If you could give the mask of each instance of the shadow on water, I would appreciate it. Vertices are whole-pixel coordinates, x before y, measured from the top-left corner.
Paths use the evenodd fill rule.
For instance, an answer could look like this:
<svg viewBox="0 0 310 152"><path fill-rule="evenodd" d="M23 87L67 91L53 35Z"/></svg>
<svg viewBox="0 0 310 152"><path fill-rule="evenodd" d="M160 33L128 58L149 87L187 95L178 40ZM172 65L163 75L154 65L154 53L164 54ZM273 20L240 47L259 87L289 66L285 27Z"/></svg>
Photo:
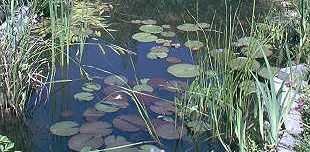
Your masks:
<svg viewBox="0 0 310 152"><path fill-rule="evenodd" d="M28 105L36 107L29 114L26 121L26 125L17 125L17 128L12 127L15 123L11 125L4 124L11 127L6 128L1 124L0 131L13 138L23 151L40 152L50 151L53 152L62 152L69 151L68 146L68 142L69 138L52 135L49 131L50 126L56 122L67 120L72 120L81 125L86 122L83 116L84 111L108 95L103 92L109 85L104 84L104 78L109 75L92 67L109 71L116 74L125 76L129 81L131 88L136 83L136 79L151 78L160 78L168 81L175 80L181 81L189 84L192 79L178 79L167 73L166 69L170 66L164 59L156 60L150 60L145 57L149 49L157 45L154 43L142 43L136 42L131 39L131 35L137 31L138 28L127 23L133 19L154 19L163 24L168 24L174 26L184 22L194 22L188 12L199 20L205 22L217 24L224 27L226 12L226 6L231 4L232 12L240 8L240 19L245 20L252 11L252 3L248 2L225 4L225 0L196 0L198 1L187 0L116 0L114 12L112 14L112 27L120 30L114 34L115 36L113 43L118 41L124 46L138 55L118 55L109 48L105 48L106 55L102 53L97 46L91 45L86 46L81 65L88 65L83 67L95 81L103 87L97 92L94 99L90 102L80 102L75 100L73 95L81 91L82 85L87 81L81 80L80 70L80 66L73 62L67 71L61 71L59 67L56 76L55 80L72 80L72 82L57 83L49 96L43 94L40 98L44 102L39 102L35 105ZM198 151L224 151L218 143L206 141L195 146L190 136L186 136L181 140L168 140L162 139L163 147L167 152ZM113 128L113 135L120 135L126 137L127 140L133 142L152 140L151 136L145 131L129 133ZM129 107L114 113L105 114L100 120L112 124L113 119L120 115L127 115L131 114L138 115L138 111L131 99ZM169 54L182 60L183 63L195 63L189 50L184 47L180 48L171 48ZM166 91L155 89L152 95L172 101L176 94ZM90 38L88 42L95 43L99 43L104 46L108 43L101 39L95 40ZM76 49L74 46L71 52L71 57L75 60ZM184 37L177 37L172 40L176 42L184 41ZM150 115L153 119L157 119L158 114L148 111ZM30 129L29 134L23 136L25 129ZM261 12L266 12L267 8L262 7ZM43 99L49 98L47 102Z"/></svg>

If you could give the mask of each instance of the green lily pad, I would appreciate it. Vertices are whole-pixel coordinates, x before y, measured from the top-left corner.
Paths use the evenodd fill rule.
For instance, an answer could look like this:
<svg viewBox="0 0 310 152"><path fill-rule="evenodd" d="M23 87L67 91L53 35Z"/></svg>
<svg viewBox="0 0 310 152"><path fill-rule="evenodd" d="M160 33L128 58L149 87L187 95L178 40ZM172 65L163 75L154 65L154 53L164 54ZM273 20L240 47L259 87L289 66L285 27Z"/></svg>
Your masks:
<svg viewBox="0 0 310 152"><path fill-rule="evenodd" d="M143 145L138 148L140 148L138 152L163 152L163 150L154 145L148 144L144 145Z"/></svg>
<svg viewBox="0 0 310 152"><path fill-rule="evenodd" d="M187 43L186 41L184 45L190 49L193 50L198 50L204 46L204 44L202 42L194 40L188 40Z"/></svg>
<svg viewBox="0 0 310 152"><path fill-rule="evenodd" d="M241 70L245 68L247 69L245 70L256 71L260 68L260 66L259 62L253 59L251 59L244 57L239 57L237 58L232 60L229 65L230 65L230 67L234 70Z"/></svg>
<svg viewBox="0 0 310 152"><path fill-rule="evenodd" d="M182 31L189 32L194 31L198 31L199 29L197 25L188 23L187 23L177 26L177 30L178 29Z"/></svg>
<svg viewBox="0 0 310 152"><path fill-rule="evenodd" d="M258 71L258 75L265 79L269 79L269 72L267 67L263 67L259 69L261 70ZM278 73L280 69L277 67L270 67L270 72L272 77L273 77Z"/></svg>
<svg viewBox="0 0 310 152"><path fill-rule="evenodd" d="M149 33L155 34L163 32L163 28L159 26L155 25L143 25L138 29L144 32Z"/></svg>
<svg viewBox="0 0 310 152"><path fill-rule="evenodd" d="M146 84L137 84L139 85L135 85L133 88L133 90L140 92L153 92L154 90L150 85Z"/></svg>
<svg viewBox="0 0 310 152"><path fill-rule="evenodd" d="M133 24L141 24L143 22L140 20L131 20L130 22Z"/></svg>
<svg viewBox="0 0 310 152"><path fill-rule="evenodd" d="M99 84L95 83L85 83L84 85L83 83L82 89L83 91L90 92L98 91L102 88L101 87Z"/></svg>
<svg viewBox="0 0 310 152"><path fill-rule="evenodd" d="M116 136L113 135L106 137L104 140L106 146L108 146L105 148L111 148L127 145L131 144L125 137L121 136ZM119 148L111 150L108 151L115 152L138 152L138 149L134 147L127 147L125 148Z"/></svg>
<svg viewBox="0 0 310 152"><path fill-rule="evenodd" d="M172 26L168 25L164 24L166 25L161 25L162 28L166 29L170 29L171 27Z"/></svg>
<svg viewBox="0 0 310 152"><path fill-rule="evenodd" d="M175 32L167 31L168 32L163 32L159 33L164 37L168 37L171 38L176 36L176 33Z"/></svg>
<svg viewBox="0 0 310 152"><path fill-rule="evenodd" d="M69 121L60 121L62 122L58 122L54 124L50 127L50 132L55 135L62 136L71 136L77 134L79 131L79 124L75 123L77 122Z"/></svg>
<svg viewBox="0 0 310 152"><path fill-rule="evenodd" d="M161 46L158 46L151 48L150 52L147 54L147 58L150 59L155 60L153 59L157 59L166 58L168 55L169 49L167 47Z"/></svg>
<svg viewBox="0 0 310 152"><path fill-rule="evenodd" d="M132 36L132 38L140 42L152 42L157 40L158 38L158 37L152 34L148 33L140 32L141 33L137 33Z"/></svg>
<svg viewBox="0 0 310 152"><path fill-rule="evenodd" d="M144 20L143 19L142 24L151 25L157 24L157 21L152 19L146 19L148 20Z"/></svg>
<svg viewBox="0 0 310 152"><path fill-rule="evenodd" d="M179 63L181 64L177 64L169 66L167 70L168 72L169 73L175 76L175 77L184 78L191 78L197 76L199 73L199 69L197 65L187 64L183 64Z"/></svg>
<svg viewBox="0 0 310 152"><path fill-rule="evenodd" d="M106 136L111 134L112 132L112 125L106 122L98 121L94 121L96 122L90 122L83 124L80 128L80 133L87 134L92 134L98 136Z"/></svg>
<svg viewBox="0 0 310 152"><path fill-rule="evenodd" d="M206 23L197 23L197 25L198 27L203 29L208 28L212 27L211 26L210 24Z"/></svg>
<svg viewBox="0 0 310 152"><path fill-rule="evenodd" d="M102 147L104 144L103 138L99 136L90 134L78 134L74 136L72 136L69 140L68 145L70 149L76 151L80 151L85 147L91 147L91 149L96 149Z"/></svg>
<svg viewBox="0 0 310 152"><path fill-rule="evenodd" d="M90 101L94 99L94 95L92 93L86 92L78 92L80 93L76 93L74 96L74 99L81 101Z"/></svg>
<svg viewBox="0 0 310 152"><path fill-rule="evenodd" d="M109 113L115 112L121 109L120 108L120 107L117 106L109 103L103 102L102 101L95 104L95 106L96 110L104 112L111 112Z"/></svg>
<svg viewBox="0 0 310 152"><path fill-rule="evenodd" d="M127 84L128 83L128 79L125 77L121 75L117 75L111 74L113 75L108 75L110 76L105 77L104 82L105 84L110 85L119 86L123 86Z"/></svg>
<svg viewBox="0 0 310 152"><path fill-rule="evenodd" d="M158 44L162 44L168 41L164 39L157 39L156 42Z"/></svg>

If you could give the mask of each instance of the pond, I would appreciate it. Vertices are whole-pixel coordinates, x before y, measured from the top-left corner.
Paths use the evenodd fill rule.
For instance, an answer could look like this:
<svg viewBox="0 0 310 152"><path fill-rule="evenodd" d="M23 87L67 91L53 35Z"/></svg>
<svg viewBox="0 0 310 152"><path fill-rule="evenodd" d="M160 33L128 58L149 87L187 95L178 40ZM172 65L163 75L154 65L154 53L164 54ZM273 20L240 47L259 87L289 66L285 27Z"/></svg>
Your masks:
<svg viewBox="0 0 310 152"><path fill-rule="evenodd" d="M177 0L173 1L153 0L120 1L114 9L111 20L112 27L119 31L112 34L115 38L88 38L87 43L96 45L85 45L81 64L77 64L76 54L79 46L72 47L70 54L72 61L68 69L58 68L54 81L58 81L51 90L49 94L34 94L31 103L25 126L29 129L29 134L25 135L23 139L28 150L34 152L53 151L57 152L68 151L79 151L85 146L92 146L99 149L138 143L140 145L124 148L118 151L146 151L162 149L168 152L213 151L225 151L220 143L214 140L197 142L192 139L191 128L178 117L174 100L178 96L182 96L182 90L190 85L196 72L196 65L195 60L197 56L196 51L203 47L202 43L197 41L202 34L201 29L212 30L211 21L214 25L225 26L225 5L224 1L209 0L205 1ZM152 123L161 143L149 142L154 140L150 134L140 114L143 110L138 108L144 107ZM242 18L246 19L252 10L252 4L240 4L236 3L231 5L233 11L240 6ZM119 55L111 48L112 44L125 46L129 53ZM191 16L199 18L199 22L208 24L197 25ZM88 75L81 78L81 70ZM216 35L216 31L209 33ZM146 147L142 145L154 145ZM195 34L187 34L191 32Z"/></svg>

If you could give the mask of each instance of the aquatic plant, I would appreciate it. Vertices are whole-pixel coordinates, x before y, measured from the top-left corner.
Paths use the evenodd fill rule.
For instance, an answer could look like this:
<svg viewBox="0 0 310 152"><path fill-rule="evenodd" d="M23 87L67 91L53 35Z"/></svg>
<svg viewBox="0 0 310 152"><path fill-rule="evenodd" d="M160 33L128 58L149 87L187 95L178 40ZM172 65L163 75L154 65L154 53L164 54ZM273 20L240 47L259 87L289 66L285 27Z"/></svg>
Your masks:
<svg viewBox="0 0 310 152"><path fill-rule="evenodd" d="M77 134L79 131L79 124L75 123L77 122L69 121L60 121L62 122L58 122L54 124L50 127L50 132L53 134L60 136L71 136Z"/></svg>
<svg viewBox="0 0 310 152"><path fill-rule="evenodd" d="M13 142L6 136L0 135L0 151L3 152L9 152L13 149L15 145L14 142Z"/></svg>
<svg viewBox="0 0 310 152"><path fill-rule="evenodd" d="M181 64L177 64L169 66L167 70L168 72L169 73L175 76L175 77L186 78L191 78L197 76L199 73L199 67L197 65L187 64L179 63Z"/></svg>

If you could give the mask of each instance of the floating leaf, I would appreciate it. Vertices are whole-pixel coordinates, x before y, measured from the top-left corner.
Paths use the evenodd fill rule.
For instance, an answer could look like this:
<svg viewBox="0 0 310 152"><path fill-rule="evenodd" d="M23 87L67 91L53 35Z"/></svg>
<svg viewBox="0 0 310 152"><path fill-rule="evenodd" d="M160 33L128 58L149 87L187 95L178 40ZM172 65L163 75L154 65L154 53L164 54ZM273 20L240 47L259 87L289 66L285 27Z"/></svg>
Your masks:
<svg viewBox="0 0 310 152"><path fill-rule="evenodd" d="M74 99L81 101L90 101L94 99L94 97L92 93L86 92L78 92L80 93L76 93L74 96Z"/></svg>
<svg viewBox="0 0 310 152"><path fill-rule="evenodd" d="M185 128L186 127L176 126L176 128L174 123L165 123L165 124L157 126L155 129L157 133L161 138L170 140L179 139L184 135L188 132L187 131Z"/></svg>
<svg viewBox="0 0 310 152"><path fill-rule="evenodd" d="M141 33L137 33L132 36L132 38L140 42L152 42L157 40L158 38L157 36L153 35L154 34L139 32Z"/></svg>
<svg viewBox="0 0 310 152"><path fill-rule="evenodd" d="M62 136L71 136L78 133L79 131L79 124L76 123L72 121L60 121L62 122L58 122L54 124L50 127L50 132L55 135Z"/></svg>
<svg viewBox="0 0 310 152"><path fill-rule="evenodd" d="M157 39L156 42L158 44L162 44L168 41L164 39Z"/></svg>
<svg viewBox="0 0 310 152"><path fill-rule="evenodd" d="M144 32L149 33L155 34L163 32L163 28L159 26L155 25L143 25L138 29Z"/></svg>
<svg viewBox="0 0 310 152"><path fill-rule="evenodd" d="M143 22L140 20L131 20L130 22L133 24L141 24Z"/></svg>
<svg viewBox="0 0 310 152"><path fill-rule="evenodd" d="M165 79L159 78L151 78L148 82L148 84L154 88L158 88L160 87L167 86L165 85L169 82Z"/></svg>
<svg viewBox="0 0 310 152"><path fill-rule="evenodd" d="M101 87L99 84L95 83L85 83L84 85L83 83L82 89L83 91L90 92L98 91L102 88Z"/></svg>
<svg viewBox="0 0 310 152"><path fill-rule="evenodd" d="M203 29L208 28L212 27L211 26L210 24L206 23L197 23L197 25L198 27Z"/></svg>
<svg viewBox="0 0 310 152"><path fill-rule="evenodd" d="M77 151L81 151L83 147L91 147L92 149L96 149L102 147L104 144L103 138L102 137L90 134L77 134L69 139L68 145L71 150Z"/></svg>
<svg viewBox="0 0 310 152"><path fill-rule="evenodd" d="M169 31L167 32L163 32L159 33L164 37L168 37L171 38L176 36L176 33L174 32Z"/></svg>
<svg viewBox="0 0 310 152"><path fill-rule="evenodd" d="M159 89L163 90L167 90L166 91L177 93L175 92L181 92L185 90L186 90L187 86L188 87L187 83L183 82L184 81L174 80L170 80L172 81L168 81L164 86Z"/></svg>
<svg viewBox="0 0 310 152"><path fill-rule="evenodd" d="M196 26L198 25L187 23L177 26L177 30L178 29L182 31L189 32L193 31L197 31L200 29Z"/></svg>
<svg viewBox="0 0 310 152"><path fill-rule="evenodd" d="M106 122L97 121L95 122L91 122L83 124L80 128L80 133L87 134L92 134L98 136L106 136L111 134L112 132L112 125Z"/></svg>
<svg viewBox="0 0 310 152"><path fill-rule="evenodd" d="M161 25L162 28L166 29L170 29L172 27L169 25Z"/></svg>
<svg viewBox="0 0 310 152"><path fill-rule="evenodd" d="M199 69L197 65L187 64L174 64L176 65L172 65L167 69L168 73L169 73L175 76L175 77L186 78L191 78L197 76L199 73Z"/></svg>
<svg viewBox="0 0 310 152"><path fill-rule="evenodd" d="M104 87L104 92L103 90L104 95L108 95L107 96L114 93L124 91L120 86L106 86L108 87Z"/></svg>
<svg viewBox="0 0 310 152"><path fill-rule="evenodd" d="M104 112L115 112L121 109L119 108L121 107L119 107L115 105L109 104L111 103L101 102L103 101L96 103L95 106L96 110Z"/></svg>
<svg viewBox="0 0 310 152"><path fill-rule="evenodd" d="M182 60L176 57L167 57L166 60L168 63L173 64L177 64L182 62Z"/></svg>
<svg viewBox="0 0 310 152"><path fill-rule="evenodd" d="M122 116L117 116L113 121L113 126L123 131L130 132L136 132L141 130L145 130L145 124L143 120L139 117L136 115L120 115Z"/></svg>
<svg viewBox="0 0 310 152"><path fill-rule="evenodd" d="M173 115L175 112L175 106L172 104L168 102L165 102L161 101L159 102L155 102L150 106L150 110L154 112L155 113L163 115Z"/></svg>
<svg viewBox="0 0 310 152"><path fill-rule="evenodd" d="M152 87L146 84L137 84L139 85L135 85L133 88L133 90L140 92L153 92L154 90Z"/></svg>
<svg viewBox="0 0 310 152"><path fill-rule="evenodd" d="M168 56L169 49L167 47L161 46L158 46L151 48L150 52L147 54L147 58L152 59L152 60L155 59L159 59L164 58Z"/></svg>
<svg viewBox="0 0 310 152"><path fill-rule="evenodd" d="M112 74L114 75L110 75L106 77L105 76L104 83L108 85L123 86L127 84L128 82L127 78L121 75L116 75Z"/></svg>
<svg viewBox="0 0 310 152"><path fill-rule="evenodd" d="M147 20L143 20L142 23L142 24L153 25L157 23L157 21L156 20L148 19Z"/></svg>
<svg viewBox="0 0 310 152"><path fill-rule="evenodd" d="M94 108L88 108L83 114L83 115L86 119L88 121L95 121L104 116L106 114L103 112L99 111Z"/></svg>
<svg viewBox="0 0 310 152"><path fill-rule="evenodd" d="M189 40L183 44L190 49L195 51L198 50L204 46L204 44L202 42L194 40Z"/></svg>
<svg viewBox="0 0 310 152"><path fill-rule="evenodd" d="M125 108L129 106L129 104L127 94L120 92L116 92L118 93L114 93L110 95L101 102L103 102L111 104L121 108Z"/></svg>
<svg viewBox="0 0 310 152"><path fill-rule="evenodd" d="M252 71L257 71L260 67L260 63L255 60L244 57L239 57L237 58L232 60L229 65L230 65L230 67L234 70L241 70L245 68Z"/></svg>

